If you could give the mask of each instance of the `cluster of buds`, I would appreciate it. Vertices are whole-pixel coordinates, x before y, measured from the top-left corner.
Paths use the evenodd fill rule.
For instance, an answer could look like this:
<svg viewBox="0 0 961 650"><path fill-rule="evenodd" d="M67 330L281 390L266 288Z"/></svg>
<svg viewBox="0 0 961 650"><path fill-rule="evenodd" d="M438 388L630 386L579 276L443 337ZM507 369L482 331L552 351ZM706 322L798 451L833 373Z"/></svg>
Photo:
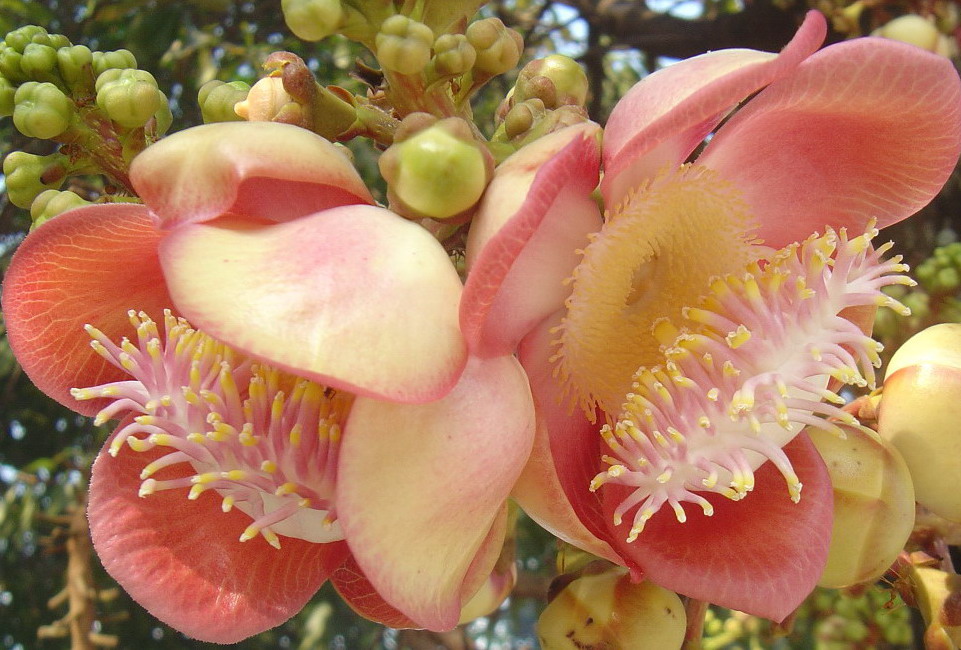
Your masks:
<svg viewBox="0 0 961 650"><path fill-rule="evenodd" d="M834 30L851 38L866 35L877 36L907 43L949 58L958 57L959 47L956 31L961 23L961 12L955 3L945 0L937 0L924 4L922 8L910 5L899 8L872 0L857 0L852 3L845 0L819 0L815 6L831 18ZM904 11L899 16L897 11Z"/></svg>
<svg viewBox="0 0 961 650"><path fill-rule="evenodd" d="M127 50L98 52L81 45L73 45L64 35L48 33L43 27L29 25L9 32L0 46L0 117L12 116L14 126L24 135L35 139L51 140L67 145L48 157L15 151L5 159L4 166L11 202L20 207L29 208L43 191L60 189L71 175L103 172L111 184L127 188L126 169L134 156L162 136L173 120L166 97L151 74L138 68L135 57ZM63 201L47 201L34 213L50 216L52 210L77 203L74 198Z"/></svg>

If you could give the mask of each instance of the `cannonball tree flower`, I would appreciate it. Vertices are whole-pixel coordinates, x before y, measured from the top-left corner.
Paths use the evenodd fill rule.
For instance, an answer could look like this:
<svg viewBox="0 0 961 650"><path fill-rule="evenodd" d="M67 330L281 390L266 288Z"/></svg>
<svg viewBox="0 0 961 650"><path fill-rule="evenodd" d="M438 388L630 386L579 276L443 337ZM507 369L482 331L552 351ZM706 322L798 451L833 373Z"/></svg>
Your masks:
<svg viewBox="0 0 961 650"><path fill-rule="evenodd" d="M902 220L929 202L950 175L961 148L961 95L957 73L946 60L901 44L867 37L817 51L827 30L821 14L810 13L792 42L778 55L750 50L721 50L674 64L640 81L615 107L599 144L600 127L587 123L554 133L512 156L496 171L468 240L469 275L461 305L461 323L472 355L496 356L516 348L532 383L539 429L531 459L515 491L523 508L557 535L678 593L781 621L813 588L826 561L831 525L831 487L824 465L802 427L835 428L825 417L848 421L828 380L873 386L878 346L855 325L879 305L902 308L879 292L886 284L910 282L897 258L883 259L888 246L872 247L876 228ZM602 164L603 217L591 196Z"/></svg>
<svg viewBox="0 0 961 650"><path fill-rule="evenodd" d="M10 344L29 377L47 394L83 414L122 420L93 464L88 513L95 547L107 571L151 613L191 637L220 642L236 641L281 623L298 611L328 577L358 611L396 624L443 630L457 625L463 604L486 582L496 563L506 531L506 498L528 455L535 426L527 377L514 357L469 357L457 320L462 284L443 247L419 226L375 205L348 159L323 138L292 126L268 123L231 123L195 127L160 141L135 160L130 175L144 204L95 205L67 212L35 229L17 250L4 281L3 307Z"/></svg>

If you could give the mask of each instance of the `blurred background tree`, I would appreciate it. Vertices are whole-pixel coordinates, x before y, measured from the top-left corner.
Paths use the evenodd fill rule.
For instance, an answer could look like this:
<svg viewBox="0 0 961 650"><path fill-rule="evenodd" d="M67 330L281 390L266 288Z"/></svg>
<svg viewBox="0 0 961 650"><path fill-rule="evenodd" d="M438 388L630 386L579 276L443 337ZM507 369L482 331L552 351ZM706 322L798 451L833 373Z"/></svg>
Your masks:
<svg viewBox="0 0 961 650"><path fill-rule="evenodd" d="M0 648L205 648L213 645L192 641L156 621L114 585L90 551L82 508L90 463L109 432L47 400L23 375L8 347L0 321ZM617 98L639 79L667 63L719 48L742 47L776 51L789 41L806 10L817 7L832 19L831 41L868 34L902 15L919 14L937 28L942 53L956 58L959 4L948 0L808 0L498 0L483 9L523 33L527 47L525 61L557 50L582 62L591 81L590 114L602 123ZM362 93L357 62L375 63L359 46L337 35L312 45L294 38L284 23L278 1L195 0L0 0L0 34L33 23L96 50L130 49L142 69L150 71L168 97L176 131L202 122L197 89L210 80L253 82L263 75L262 64L271 52L285 50L300 55L320 80ZM537 648L534 624L546 601L547 588L556 571L554 539L523 517L517 529L518 584L512 597L494 614L447 634L386 630L354 615L327 587L292 621L240 644L244 648ZM912 648L909 614L892 589L878 587L856 595L822 591L809 600L791 631L724 611L709 613L704 648ZM961 225L961 187L956 173L935 203L891 234L920 276L921 286L900 297L916 311L907 321L887 313L876 334L890 349L929 323L961 320L961 244L955 244ZM6 200L4 176L0 175L0 272L30 225L29 214ZM0 121L0 157L16 150L49 155L56 143L23 137L7 119ZM479 126L493 130L491 115L514 81L509 76L492 82L474 105ZM378 186L374 155L362 145L352 145L358 164L372 185ZM68 188L89 199L113 190L95 179L78 178ZM70 631L75 627L96 632L87 641Z"/></svg>

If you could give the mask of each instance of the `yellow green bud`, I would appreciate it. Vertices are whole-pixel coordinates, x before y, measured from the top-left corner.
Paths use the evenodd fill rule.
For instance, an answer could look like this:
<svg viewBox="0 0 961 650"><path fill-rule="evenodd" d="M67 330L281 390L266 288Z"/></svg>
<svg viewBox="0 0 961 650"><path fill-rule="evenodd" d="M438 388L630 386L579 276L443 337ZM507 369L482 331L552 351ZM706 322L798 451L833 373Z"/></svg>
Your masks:
<svg viewBox="0 0 961 650"><path fill-rule="evenodd" d="M900 41L934 52L938 50L940 33L934 23L916 14L907 14L894 19L874 31L872 35Z"/></svg>
<svg viewBox="0 0 961 650"><path fill-rule="evenodd" d="M961 644L961 575L951 573L929 566L910 566L905 572L917 605L927 626L924 636L925 648L929 650L956 650Z"/></svg>
<svg viewBox="0 0 961 650"><path fill-rule="evenodd" d="M291 104L301 112L294 98L285 90L282 77L272 76L258 80L250 89L245 99L234 106L234 110L237 116L248 121L271 121L283 110Z"/></svg>
<svg viewBox="0 0 961 650"><path fill-rule="evenodd" d="M47 44L55 50L65 47L70 47L72 44L70 40L63 34L51 34L48 36L49 40Z"/></svg>
<svg viewBox="0 0 961 650"><path fill-rule="evenodd" d="M35 80L48 80L52 81L56 78L57 66L57 51L49 46L36 43L30 43L25 48L20 62L21 68L26 75Z"/></svg>
<svg viewBox="0 0 961 650"><path fill-rule="evenodd" d="M93 84L93 54L88 47L81 45L60 48L56 52L58 69L61 77L67 84L72 86L87 81Z"/></svg>
<svg viewBox="0 0 961 650"><path fill-rule="evenodd" d="M446 118L407 137L402 125L393 145L379 159L380 170L388 185L388 195L392 208L406 216L416 218L425 217L444 219L460 215L474 207L484 192L493 172L493 161L485 148L475 141L467 123L458 118ZM416 120L423 114L413 114ZM415 121L408 117L407 123Z"/></svg>
<svg viewBox="0 0 961 650"><path fill-rule="evenodd" d="M17 88L14 98L15 106L13 114L13 121L18 130L29 137L44 139L55 138L67 130L75 111L75 104L58 88L50 82L25 82Z"/></svg>
<svg viewBox="0 0 961 650"><path fill-rule="evenodd" d="M309 41L318 41L337 32L344 19L344 10L339 0L282 0L282 10L286 24L297 37Z"/></svg>
<svg viewBox="0 0 961 650"><path fill-rule="evenodd" d="M18 52L23 53L28 44L35 43L46 45L51 45L50 37L46 29L40 26L34 25L26 25L10 32L4 38L4 43Z"/></svg>
<svg viewBox="0 0 961 650"><path fill-rule="evenodd" d="M0 75L15 83L22 83L28 81L29 77L23 70L21 66L22 54L11 47L5 45L0 47Z"/></svg>
<svg viewBox="0 0 961 650"><path fill-rule="evenodd" d="M463 34L443 34L434 42L434 56L432 60L434 69L439 76L452 76L464 74L472 68L476 60L476 51Z"/></svg>
<svg viewBox="0 0 961 650"><path fill-rule="evenodd" d="M4 77L0 77L0 118L12 115L14 110L14 100L16 88L9 80Z"/></svg>
<svg viewBox="0 0 961 650"><path fill-rule="evenodd" d="M684 607L677 595L647 581L632 583L625 569L617 567L595 575L584 575L572 581L550 601L538 620L537 631L542 650L577 650L585 648L647 648L661 650L677 650L683 646L686 628L686 615Z"/></svg>
<svg viewBox="0 0 961 650"><path fill-rule="evenodd" d="M894 354L887 369L878 414L879 433L902 454L913 479L917 501L936 514L949 520L961 522L961 492L954 483L944 478L961 476L961 380L961 323L945 323L930 327L912 337Z"/></svg>
<svg viewBox="0 0 961 650"><path fill-rule="evenodd" d="M236 104L244 100L250 91L250 86L244 82L236 81L227 83L217 80L212 80L203 85L198 92L198 101L202 114L204 123L239 121L244 119L235 112Z"/></svg>
<svg viewBox="0 0 961 650"><path fill-rule="evenodd" d="M514 97L515 101L523 101L528 98L535 97L542 99L548 108L556 108L562 105L573 105L582 106L586 100L588 89L588 80L585 72L577 62L564 55L554 54L531 62L525 66L519 75L515 86Z"/></svg>
<svg viewBox="0 0 961 650"><path fill-rule="evenodd" d="M133 69L137 68L137 64L135 56L128 50L124 49L104 52L93 52L93 59L92 63L95 75L98 76L111 69Z"/></svg>
<svg viewBox="0 0 961 650"><path fill-rule="evenodd" d="M518 32L505 26L498 18L488 18L471 24L466 31L466 36L469 42L476 50L477 56L474 68L477 72L490 76L501 74L516 67L523 50L523 39Z"/></svg>
<svg viewBox="0 0 961 650"><path fill-rule="evenodd" d="M32 223L31 229L35 228L64 212L77 207L92 204L71 191L60 191L51 188L38 194L30 207Z"/></svg>
<svg viewBox="0 0 961 650"><path fill-rule="evenodd" d="M846 437L842 438L820 428L809 428L808 433L825 462L831 478L834 498L834 520L827 564L818 584L824 587L838 588L875 581L887 571L905 545L914 525L914 492L910 473L899 452L876 435L852 426L840 425Z"/></svg>
<svg viewBox="0 0 961 650"><path fill-rule="evenodd" d="M389 17L383 22L375 39L377 59L384 68L402 74L412 75L421 72L430 60L434 36L433 31L426 25L400 14Z"/></svg>
<svg viewBox="0 0 961 650"><path fill-rule="evenodd" d="M46 156L41 156L20 151L16 151L9 154L3 161L3 169L6 179L6 187L10 201L15 205L22 208L30 208L35 198L45 190L58 189L62 184L66 176L66 170L61 163L63 157L57 153Z"/></svg>
<svg viewBox="0 0 961 650"><path fill-rule="evenodd" d="M98 106L110 119L126 128L137 128L142 126L159 111L165 102L165 96L159 91L155 79L149 72L136 69L110 69L101 74L96 80L96 101Z"/></svg>

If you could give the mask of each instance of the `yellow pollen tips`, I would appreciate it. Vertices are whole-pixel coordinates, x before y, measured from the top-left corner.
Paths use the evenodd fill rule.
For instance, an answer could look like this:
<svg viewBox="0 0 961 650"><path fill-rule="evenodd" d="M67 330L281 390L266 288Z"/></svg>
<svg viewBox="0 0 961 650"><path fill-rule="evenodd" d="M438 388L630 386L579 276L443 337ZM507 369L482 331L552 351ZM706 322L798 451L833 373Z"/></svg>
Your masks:
<svg viewBox="0 0 961 650"><path fill-rule="evenodd" d="M743 325L739 325L736 330L728 333L726 339L728 346L735 349L741 346L751 339L751 332Z"/></svg>
<svg viewBox="0 0 961 650"><path fill-rule="evenodd" d="M196 484L191 487L188 493L188 500L196 500L207 488L205 485Z"/></svg>
<svg viewBox="0 0 961 650"><path fill-rule="evenodd" d="M287 482L277 487L274 493L277 496L283 496L296 493L298 488L296 484L292 482Z"/></svg>
<svg viewBox="0 0 961 650"><path fill-rule="evenodd" d="M277 466L275 462L271 460L263 460L260 466L261 470L271 474L277 471Z"/></svg>
<svg viewBox="0 0 961 650"><path fill-rule="evenodd" d="M229 495L223 498L221 506L222 512L226 513L231 511L235 503L235 498L233 495Z"/></svg>

